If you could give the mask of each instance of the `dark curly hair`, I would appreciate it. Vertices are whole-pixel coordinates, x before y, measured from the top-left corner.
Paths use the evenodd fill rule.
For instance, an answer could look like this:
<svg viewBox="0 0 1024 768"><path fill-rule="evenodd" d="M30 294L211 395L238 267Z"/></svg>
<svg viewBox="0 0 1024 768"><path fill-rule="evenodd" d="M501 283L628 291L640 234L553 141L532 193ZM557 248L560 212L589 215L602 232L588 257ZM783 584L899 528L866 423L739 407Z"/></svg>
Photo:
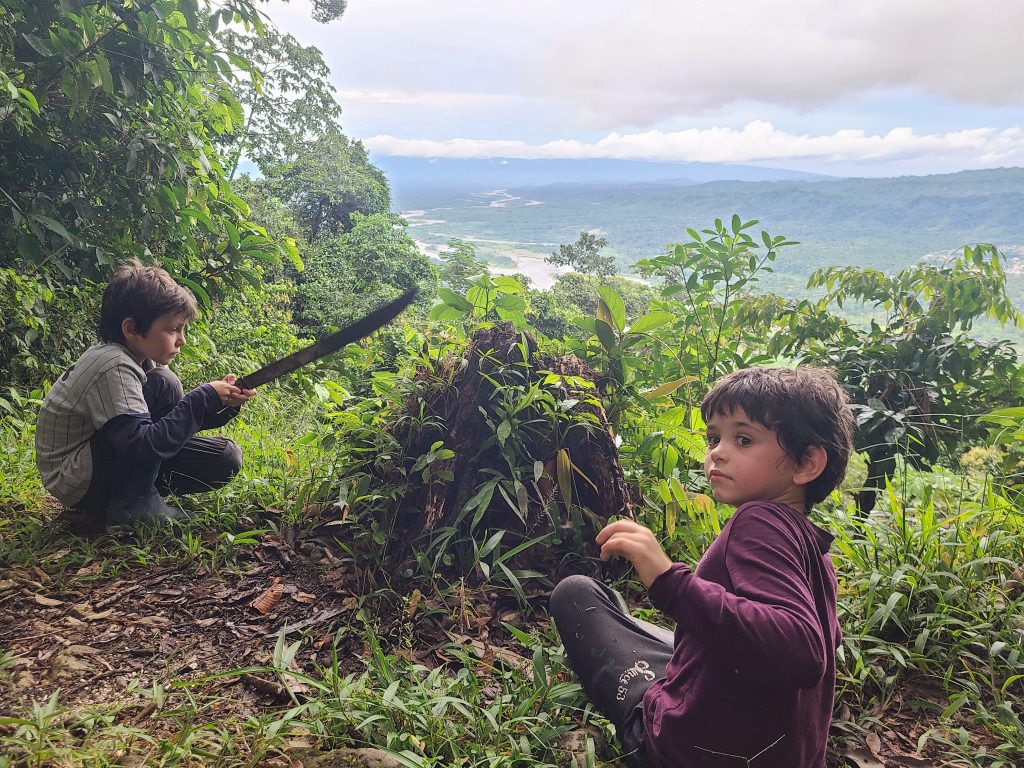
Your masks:
<svg viewBox="0 0 1024 768"><path fill-rule="evenodd" d="M114 272L103 294L98 334L103 342L125 343L122 327L123 319L133 317L137 332L145 336L153 322L160 316L169 313L182 316L187 321L194 319L197 313L196 299L189 291L175 282L168 272L157 266L144 266L135 259L121 266Z"/></svg>
<svg viewBox="0 0 1024 768"><path fill-rule="evenodd" d="M800 462L809 447L818 446L826 450L827 464L819 476L804 486L808 507L823 500L843 480L852 448L853 418L846 393L827 371L810 367L787 368L763 367L738 370L720 379L701 402L701 413L706 422L714 415L726 415L738 407L750 417L773 432L786 455L795 462Z"/></svg>

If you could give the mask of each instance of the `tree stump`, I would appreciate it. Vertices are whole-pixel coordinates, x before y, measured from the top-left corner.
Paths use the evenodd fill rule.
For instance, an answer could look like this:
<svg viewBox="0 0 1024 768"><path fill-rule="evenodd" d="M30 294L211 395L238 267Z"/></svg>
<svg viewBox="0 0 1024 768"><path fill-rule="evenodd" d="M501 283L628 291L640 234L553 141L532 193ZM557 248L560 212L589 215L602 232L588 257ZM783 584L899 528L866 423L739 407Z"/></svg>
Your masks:
<svg viewBox="0 0 1024 768"><path fill-rule="evenodd" d="M405 552L413 540L454 526L464 534L488 530L510 530L523 539L561 528L563 543L572 540L584 548L612 514L634 516L613 434L593 384L598 375L583 361L571 355L553 357L539 353L535 338L505 322L473 332L464 356L446 358L420 368L416 376L420 391L406 401L407 413L417 417L400 423L417 423L420 431L414 434L409 427L396 427L395 433L409 447L407 457L428 454L439 440L455 455L431 465L432 476L407 498L397 522Z"/></svg>

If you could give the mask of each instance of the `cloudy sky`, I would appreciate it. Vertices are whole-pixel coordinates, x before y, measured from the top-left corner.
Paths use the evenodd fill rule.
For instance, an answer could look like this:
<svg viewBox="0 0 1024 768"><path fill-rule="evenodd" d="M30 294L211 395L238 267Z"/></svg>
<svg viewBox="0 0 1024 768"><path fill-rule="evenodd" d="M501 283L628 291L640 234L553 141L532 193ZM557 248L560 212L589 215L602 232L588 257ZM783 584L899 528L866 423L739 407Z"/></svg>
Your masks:
<svg viewBox="0 0 1024 768"><path fill-rule="evenodd" d="M326 26L311 20L308 0L272 1L266 11L276 25L305 44L320 47L331 69L346 132L363 140L373 154L433 157L607 158L744 163L845 175L884 176L1024 165L1024 63L1021 59L1024 2L1017 0L617 0L350 0L344 17Z"/></svg>

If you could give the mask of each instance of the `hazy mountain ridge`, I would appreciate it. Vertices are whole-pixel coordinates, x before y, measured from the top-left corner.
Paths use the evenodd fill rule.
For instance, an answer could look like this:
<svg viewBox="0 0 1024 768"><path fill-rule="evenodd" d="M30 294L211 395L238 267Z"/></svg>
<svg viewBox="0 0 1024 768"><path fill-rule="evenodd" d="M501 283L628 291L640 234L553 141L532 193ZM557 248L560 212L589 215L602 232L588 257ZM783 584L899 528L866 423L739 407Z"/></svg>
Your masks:
<svg viewBox="0 0 1024 768"><path fill-rule="evenodd" d="M736 164L694 163L674 163L605 159L519 159L497 158L476 159L448 158L422 158L391 156L375 156L372 161L385 172L389 178L398 208L419 208L417 199L422 193L430 194L430 190L474 190L547 185L563 183L622 183L667 182L677 186L703 183L716 180L762 181L826 178L830 177L797 171Z"/></svg>
<svg viewBox="0 0 1024 768"><path fill-rule="evenodd" d="M574 241L583 229L603 234L624 269L637 260L663 252L668 243L686 239L685 227L706 227L716 218L735 214L759 220L758 228L800 241L779 259L776 280L798 287L812 270L833 264L851 264L893 271L926 256L978 242L993 242L1015 258L1024 242L1024 167L930 176L770 181L714 181L701 184L681 184L669 182L567 183L509 188L497 195L493 190L420 187L408 196L394 180L397 201L407 200L423 215L411 218L413 236L426 247L435 249L453 237L474 240L480 255L507 263L510 256L527 254L541 260L561 243ZM1011 282L1024 282L1017 274ZM1014 293L1024 293L1014 284Z"/></svg>

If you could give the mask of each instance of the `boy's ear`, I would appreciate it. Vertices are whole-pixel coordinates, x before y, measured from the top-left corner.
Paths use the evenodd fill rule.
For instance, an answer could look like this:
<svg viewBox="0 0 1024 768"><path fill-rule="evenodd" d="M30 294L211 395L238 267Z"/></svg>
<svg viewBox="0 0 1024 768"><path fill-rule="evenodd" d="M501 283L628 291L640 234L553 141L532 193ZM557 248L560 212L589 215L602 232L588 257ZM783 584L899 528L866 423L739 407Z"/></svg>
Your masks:
<svg viewBox="0 0 1024 768"><path fill-rule="evenodd" d="M135 320L133 317L129 316L123 319L121 325L121 329L123 337L126 338L133 335L138 335L137 332Z"/></svg>
<svg viewBox="0 0 1024 768"><path fill-rule="evenodd" d="M798 485L804 485L813 481L823 472L827 465L827 452L823 447L811 444L805 451L801 460L797 465L792 480Z"/></svg>

